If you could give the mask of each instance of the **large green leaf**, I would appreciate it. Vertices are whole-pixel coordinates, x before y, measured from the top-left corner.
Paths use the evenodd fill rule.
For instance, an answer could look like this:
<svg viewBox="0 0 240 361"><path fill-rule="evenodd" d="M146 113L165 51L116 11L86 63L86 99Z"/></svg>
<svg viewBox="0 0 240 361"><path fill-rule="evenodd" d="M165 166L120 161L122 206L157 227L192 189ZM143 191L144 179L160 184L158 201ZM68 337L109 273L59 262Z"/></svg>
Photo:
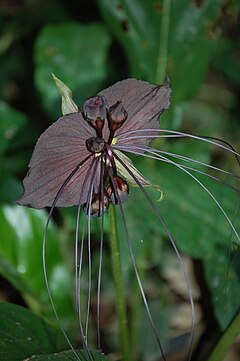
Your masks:
<svg viewBox="0 0 240 361"><path fill-rule="evenodd" d="M60 97L52 78L52 72L65 83L72 90L76 103L80 105L84 99L100 90L101 85L106 78L107 70L107 66L106 61L108 48L110 44L110 38L104 27L98 23L94 23L86 25L82 25L78 23L71 22L58 25L46 25L40 32L35 44L35 62L36 66L35 77L36 86L40 93L44 104L48 112L54 116L60 116Z"/></svg>
<svg viewBox="0 0 240 361"><path fill-rule="evenodd" d="M48 298L46 292L46 288L43 275L42 256L42 243L43 233L47 217L46 212L17 206L5 206L0 208L0 222L1 232L0 253L1 265L0 269L2 276L6 278L11 282L16 278L14 284L24 296L27 301L36 311L44 314L53 317ZM49 230L47 238L47 267L50 286L57 309L61 317L73 318L73 311L71 301L71 281L70 272L65 264L61 249L61 241L57 229L52 225Z"/></svg>
<svg viewBox="0 0 240 361"><path fill-rule="evenodd" d="M162 216L179 249L193 257L203 260L206 270L207 279L214 303L216 316L222 328L226 327L240 305L240 292L239 281L235 269L231 266L229 258L230 240L238 242L225 216L209 194L192 178L176 167L152 160L144 161L137 157L133 163L140 169L142 173L152 181L160 185L164 193L164 200L157 204L157 195L148 191ZM125 206L130 237L135 256L138 262L145 257L152 264L161 264L163 255L161 251L162 238L168 238L166 233L150 206L140 191L135 190ZM215 197L231 220L235 219L234 226L239 230L239 219L234 215L237 202L237 193L220 183L203 176L193 173ZM180 141L175 144L171 143L171 151L197 158L202 161L208 161L209 153L201 143L196 144L191 141ZM121 249L124 261L129 257L125 239L121 244ZM223 176L223 181L231 181ZM240 260L236 256L235 263ZM226 273L229 265L229 275ZM201 167L200 170L207 170ZM139 224L144 225L139 228Z"/></svg>
<svg viewBox="0 0 240 361"><path fill-rule="evenodd" d="M54 360L62 361L76 358L72 350L57 352L61 346L59 343L61 336L57 333L43 320L25 308L12 304L4 302L0 302L0 322L1 326L0 331L0 355L1 361L37 360L41 361ZM105 361L108 359L99 353L99 351L91 352L92 360L97 361ZM89 360L86 351L76 351L76 352L81 360L85 361Z"/></svg>
<svg viewBox="0 0 240 361"><path fill-rule="evenodd" d="M48 353L56 351L57 345L57 340L51 328L41 319L26 309L10 303L0 302L0 321L1 325L0 332L0 357L2 361L17 361L22 360L33 355Z"/></svg>
<svg viewBox="0 0 240 361"><path fill-rule="evenodd" d="M169 38L167 72L171 79L173 90L173 96L176 102L182 101L190 98L194 96L200 85L206 72L216 44L217 36L215 29L215 23L221 14L221 7L225 2L221 0L205 1L198 7L194 1L182 0L173 0L171 4ZM163 13L162 9L163 1L146 0L98 0L101 13L105 21L122 44L127 55L131 69L131 75L135 77L144 79L153 82L157 82L162 80L157 79L157 69L159 65L159 60L161 44L161 25Z"/></svg>
<svg viewBox="0 0 240 361"><path fill-rule="evenodd" d="M208 284L211 291L212 297L212 301L214 306L215 316L217 319L222 330L225 330L229 325L233 318L239 310L240 306L240 286L239 273L237 278L227 252L225 247L219 247L216 250L216 255L214 259L204 261L205 273ZM239 257L234 261L239 262Z"/></svg>
<svg viewBox="0 0 240 361"><path fill-rule="evenodd" d="M214 254L216 245L224 245L229 246L228 242L231 229L229 224L224 215L211 197L198 183L182 170L173 165L167 165L159 161L149 159L145 161L139 157L134 159L134 165L148 178L155 184L159 184L163 190L164 198L162 202L157 203L157 194L151 193L153 201L158 205L159 210L163 216L173 236L178 242L180 248L194 257L207 258ZM152 237L157 230L156 218L139 190L135 197L135 201L129 200L126 204L126 209L130 213L128 221L133 223L132 231L137 235L140 241L142 231L142 237L149 235ZM215 197L220 203L231 219L234 213L236 202L236 193L222 184L193 172L192 172ZM184 155L192 154L190 156L206 162L208 158L208 152L200 143L197 144L190 141L177 142L182 145L181 147L170 143L171 151L177 153ZM146 216L147 209L149 209L148 220L144 223L144 227L136 228L136 223L143 222ZM136 207L136 204L140 204L141 200L147 206ZM161 229L160 222L158 222L158 234ZM235 227L239 227L238 222ZM160 233L164 234L163 229ZM198 167L199 170L205 170Z"/></svg>

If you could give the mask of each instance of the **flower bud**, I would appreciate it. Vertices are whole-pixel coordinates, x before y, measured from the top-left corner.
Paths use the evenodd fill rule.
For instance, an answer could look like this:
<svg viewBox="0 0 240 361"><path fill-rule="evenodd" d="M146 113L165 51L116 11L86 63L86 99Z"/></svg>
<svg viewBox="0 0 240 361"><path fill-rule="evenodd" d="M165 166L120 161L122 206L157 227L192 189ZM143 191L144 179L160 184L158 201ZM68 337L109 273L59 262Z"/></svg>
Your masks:
<svg viewBox="0 0 240 361"><path fill-rule="evenodd" d="M100 217L106 211L109 206L109 198L106 191L104 189L103 197L103 201L102 203L101 191L100 191L93 196L90 207L90 212L91 216L96 217ZM83 207L84 211L88 214L89 211L86 204Z"/></svg>
<svg viewBox="0 0 240 361"><path fill-rule="evenodd" d="M127 199L129 195L129 187L125 180L119 176L113 176L115 187L112 186L111 202L114 204L118 204L120 199L121 204L122 203L125 202ZM116 189L118 196L115 193L115 189L113 188L117 188ZM108 193L110 192L111 188L109 188Z"/></svg>
<svg viewBox="0 0 240 361"><path fill-rule="evenodd" d="M108 113L108 119L109 129L112 131L114 131L121 127L122 125L126 120L128 116L127 112L122 104L122 102L118 101L114 104L114 105L109 108Z"/></svg>
<svg viewBox="0 0 240 361"><path fill-rule="evenodd" d="M105 97L101 96L96 96L88 99L84 102L83 107L83 114L85 118L94 129L96 129L98 135L100 135L103 127L106 116L107 110L107 101Z"/></svg>
<svg viewBox="0 0 240 361"><path fill-rule="evenodd" d="M93 153L98 153L102 152L103 148L104 148L105 142L103 138L97 137L93 137L86 140L86 146L89 151Z"/></svg>

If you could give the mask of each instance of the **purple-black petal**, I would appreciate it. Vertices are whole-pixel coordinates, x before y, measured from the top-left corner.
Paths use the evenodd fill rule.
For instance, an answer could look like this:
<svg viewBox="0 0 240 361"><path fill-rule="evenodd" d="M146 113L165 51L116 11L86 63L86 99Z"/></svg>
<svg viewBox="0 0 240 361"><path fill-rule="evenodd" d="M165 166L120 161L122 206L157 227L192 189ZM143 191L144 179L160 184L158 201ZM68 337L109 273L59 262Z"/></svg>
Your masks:
<svg viewBox="0 0 240 361"><path fill-rule="evenodd" d="M18 201L19 205L27 205L34 208L42 208L47 206L51 206L60 188L66 179L76 166L90 154L86 147L86 140L94 135L94 131L84 120L81 113L75 113L60 118L43 133L38 140L29 164L29 170L23 182L24 188L24 193ZM81 191L85 176L89 170L91 159L88 159L78 171L77 171L69 182L59 198L56 205L66 207L78 204ZM87 197L88 185L82 196L81 204L86 203Z"/></svg>
<svg viewBox="0 0 240 361"><path fill-rule="evenodd" d="M169 81L167 79L163 84L159 85L151 84L141 80L131 79L127 79L116 83L98 94L105 96L110 106L114 104L118 101L121 101L128 115L127 119L123 125L116 131L115 136L135 130L152 129L159 129L159 116L164 110L169 108L170 104L171 89ZM150 140L148 136L157 133L144 132L140 134L147 136L143 139L137 139L129 141L119 139L118 144L128 144L141 146L145 146L149 144ZM106 137L108 133L108 130L105 125L103 136Z"/></svg>

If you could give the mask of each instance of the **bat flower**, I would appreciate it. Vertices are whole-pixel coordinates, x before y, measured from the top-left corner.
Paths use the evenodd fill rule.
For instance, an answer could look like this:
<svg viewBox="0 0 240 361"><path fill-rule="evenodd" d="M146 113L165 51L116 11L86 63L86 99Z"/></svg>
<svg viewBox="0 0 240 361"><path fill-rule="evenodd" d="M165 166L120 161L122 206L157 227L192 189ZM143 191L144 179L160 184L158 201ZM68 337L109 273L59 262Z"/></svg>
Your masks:
<svg viewBox="0 0 240 361"><path fill-rule="evenodd" d="M220 168L186 156L155 149L150 146L150 140L157 138L189 138L212 145L235 155L239 156L229 144L218 139L209 137L202 137L172 130L160 129L159 122L159 117L164 110L169 108L171 92L168 78L160 85L155 85L141 80L129 79L118 82L85 101L81 111L72 99L72 94L69 88L54 76L54 79L62 97L62 110L63 116L47 129L38 140L29 164L29 170L23 182L24 190L22 197L18 200L18 204L36 208L51 207L45 232L43 249L45 249L47 227L54 207L78 206L78 212L76 232L76 255L75 259L76 277L76 299L80 330L84 346L87 351L87 335L90 306L91 284L91 247L90 220L91 216L102 217L98 287L98 304L97 315L99 340L100 284L102 260L103 230L103 220L105 212L111 203L119 207L125 234L133 266L146 311L158 344L163 360L166 360L158 334L153 320L139 275L128 232L127 224L122 205L128 198L131 187L135 186L139 187L155 215L162 225L175 251L182 268L189 292L189 297L192 313L192 328L188 360L191 358L192 345L194 332L194 307L190 284L180 255L173 238L156 205L152 200L146 190L146 186L152 186L161 192L160 187L155 185L137 170L130 159L126 156L125 152L146 157L172 165L187 175L203 189L219 209L239 243L239 235L232 221L213 193L196 175L206 176L229 187L235 192L240 192L230 184L223 181L219 174L236 178L237 176ZM80 292L84 234L83 229L81 247L78 247L79 215L82 208L88 221L89 286L86 324L85 331L82 322ZM44 250L43 255L44 273L49 295L56 317L57 315L48 285ZM197 166L211 169L211 174L207 173ZM62 330L71 347L70 341L62 328Z"/></svg>
<svg viewBox="0 0 240 361"><path fill-rule="evenodd" d="M106 210L110 202L115 204L126 200L129 192L129 186L122 163L126 162L133 172L139 179L142 184L147 185L152 184L137 171L129 159L117 150L113 151L115 145L145 147L149 144L153 130L159 129L159 116L163 110L168 108L171 91L167 80L161 85L153 85L140 80L128 79L117 83L84 102L82 112L67 95L63 101L63 111L65 115L48 128L40 137L35 147L29 166L29 171L23 182L24 188L24 194L17 203L35 208L51 207L54 201L55 206L66 207L80 204L85 206L92 188L91 214L100 216L101 212L101 203ZM139 129L146 130L144 138L130 140L118 138L119 133L127 133ZM56 79L62 94L66 94L66 86L60 85L60 81ZM103 175L103 194L101 194L100 185L101 171ZM117 199L115 188L118 192L119 199ZM129 175L130 183L134 183Z"/></svg>

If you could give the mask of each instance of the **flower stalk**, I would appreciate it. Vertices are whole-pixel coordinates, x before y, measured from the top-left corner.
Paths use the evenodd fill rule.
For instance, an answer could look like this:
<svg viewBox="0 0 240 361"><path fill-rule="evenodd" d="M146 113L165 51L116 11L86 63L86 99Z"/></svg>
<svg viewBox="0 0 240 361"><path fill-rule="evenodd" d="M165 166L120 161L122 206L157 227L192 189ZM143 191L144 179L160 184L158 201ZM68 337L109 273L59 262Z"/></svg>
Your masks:
<svg viewBox="0 0 240 361"><path fill-rule="evenodd" d="M236 339L239 335L240 325L240 313L239 311L231 323L218 342L213 351L208 359L208 361L216 361L223 360L223 359L230 348Z"/></svg>
<svg viewBox="0 0 240 361"><path fill-rule="evenodd" d="M130 344L129 333L127 325L127 321L126 302L124 294L121 265L120 257L119 244L115 207L111 204L109 208L110 226L110 241L111 249L112 269L115 286L116 296L116 301L118 320L120 337L122 353L122 360L127 361L131 361L130 348Z"/></svg>

